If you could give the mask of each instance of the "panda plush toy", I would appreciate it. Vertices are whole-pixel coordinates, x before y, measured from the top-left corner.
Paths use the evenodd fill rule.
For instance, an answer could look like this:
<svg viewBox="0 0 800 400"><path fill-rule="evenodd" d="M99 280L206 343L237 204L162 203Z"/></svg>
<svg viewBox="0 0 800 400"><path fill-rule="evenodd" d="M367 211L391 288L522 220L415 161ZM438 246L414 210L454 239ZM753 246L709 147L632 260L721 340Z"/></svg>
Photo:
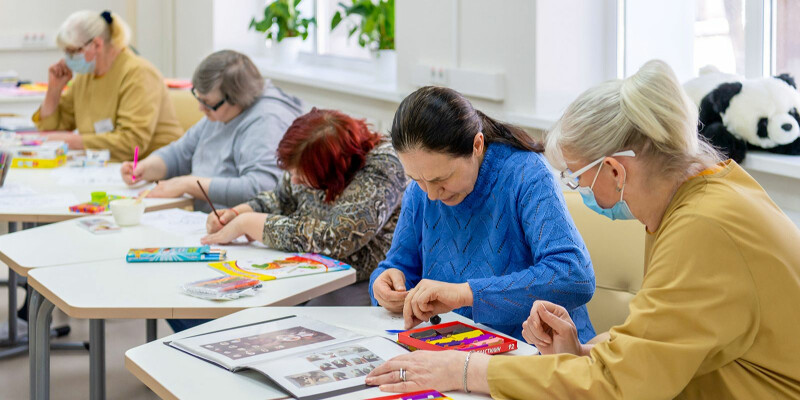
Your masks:
<svg viewBox="0 0 800 400"><path fill-rule="evenodd" d="M743 161L747 150L763 150L775 153L794 155L800 154L800 96L793 78L787 74L771 77L747 80L735 75L723 74L709 67L702 69L700 76L685 83L684 88L689 96L699 108L699 130L710 142L737 162Z"/></svg>

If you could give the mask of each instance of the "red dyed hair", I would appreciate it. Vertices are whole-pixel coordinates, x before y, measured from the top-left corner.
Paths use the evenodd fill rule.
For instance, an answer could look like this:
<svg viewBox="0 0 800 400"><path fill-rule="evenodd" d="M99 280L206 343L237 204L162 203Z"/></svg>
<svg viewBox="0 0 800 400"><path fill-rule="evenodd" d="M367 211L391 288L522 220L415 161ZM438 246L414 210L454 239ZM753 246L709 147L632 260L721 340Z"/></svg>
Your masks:
<svg viewBox="0 0 800 400"><path fill-rule="evenodd" d="M284 170L295 169L300 172L309 186L325 191L325 202L332 202L343 192L354 176L363 167L367 155L381 139L380 135L369 130L364 120L355 119L339 111L313 108L310 112L297 118L288 129L279 144L277 150L278 166Z"/></svg>

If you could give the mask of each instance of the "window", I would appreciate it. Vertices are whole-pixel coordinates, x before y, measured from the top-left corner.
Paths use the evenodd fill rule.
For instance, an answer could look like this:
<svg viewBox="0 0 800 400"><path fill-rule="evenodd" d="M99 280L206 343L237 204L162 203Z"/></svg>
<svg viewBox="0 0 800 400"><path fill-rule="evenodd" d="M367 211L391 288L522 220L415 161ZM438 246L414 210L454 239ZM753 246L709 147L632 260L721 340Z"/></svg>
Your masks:
<svg viewBox="0 0 800 400"><path fill-rule="evenodd" d="M796 0L777 0L775 5L776 9L775 16L775 68L773 73L790 73L796 78L800 79L800 3Z"/></svg>
<svg viewBox="0 0 800 400"><path fill-rule="evenodd" d="M701 68L711 64L722 72L736 74L751 78L766 76L777 72L789 72L800 76L800 1L794 0L672 0L668 2L660 2L644 0L617 0L617 39L617 77L630 76L646 61L655 58L662 59L671 65L681 82L697 76Z"/></svg>
<svg viewBox="0 0 800 400"><path fill-rule="evenodd" d="M338 4L342 0L316 0L316 11L318 27L317 42L317 54L355 58L370 59L370 51L359 46L356 37L348 38L349 30L349 24L344 22L334 31L330 31L330 23L333 16L340 8Z"/></svg>
<svg viewBox="0 0 800 400"><path fill-rule="evenodd" d="M302 0L298 7L303 15L307 17L315 16L317 23L301 48L304 52L321 55L369 60L371 56L369 50L359 46L356 37L348 38L349 24L344 21L335 31L331 32L330 23L333 16L340 8L338 4L342 0Z"/></svg>
<svg viewBox="0 0 800 400"><path fill-rule="evenodd" d="M696 0L695 9L694 32L694 47L693 68L695 72L708 65L713 65L723 72L745 75L745 58L744 13L743 0Z"/></svg>

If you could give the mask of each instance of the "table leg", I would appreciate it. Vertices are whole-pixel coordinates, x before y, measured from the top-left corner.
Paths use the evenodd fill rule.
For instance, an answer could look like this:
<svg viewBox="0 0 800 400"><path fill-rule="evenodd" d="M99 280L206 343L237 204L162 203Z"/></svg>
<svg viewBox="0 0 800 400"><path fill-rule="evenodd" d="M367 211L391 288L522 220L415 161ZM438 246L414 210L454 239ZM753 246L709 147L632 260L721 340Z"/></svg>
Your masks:
<svg viewBox="0 0 800 400"><path fill-rule="evenodd" d="M90 400L102 400L106 398L105 381L105 342L104 319L90 319Z"/></svg>
<svg viewBox="0 0 800 400"><path fill-rule="evenodd" d="M153 319L147 319L146 322L146 340L148 343L153 341L157 339L157 321L159 320Z"/></svg>
<svg viewBox="0 0 800 400"><path fill-rule="evenodd" d="M31 296L31 303L29 309L29 337L31 394L30 398L33 400L45 400L49 399L49 387L50 381L49 377L50 367L49 363L50 349L50 325L52 317L52 312L55 307L53 303L34 290Z"/></svg>
<svg viewBox="0 0 800 400"><path fill-rule="evenodd" d="M18 275L9 267L8 272L8 335L7 339L2 341L3 348L0 352L0 359L8 358L24 352L28 351L27 343L19 338L17 314L17 293Z"/></svg>
<svg viewBox="0 0 800 400"><path fill-rule="evenodd" d="M35 337L35 325L37 314L43 298L39 293L32 290L29 299L29 307L28 311L29 315L28 335L29 341L29 381L30 399L32 400L36 398L36 366L34 362L36 356L38 356Z"/></svg>
<svg viewBox="0 0 800 400"><path fill-rule="evenodd" d="M8 338L10 344L16 344L18 334L17 329L17 275L10 267L8 270L8 297L9 309L8 328L9 334Z"/></svg>

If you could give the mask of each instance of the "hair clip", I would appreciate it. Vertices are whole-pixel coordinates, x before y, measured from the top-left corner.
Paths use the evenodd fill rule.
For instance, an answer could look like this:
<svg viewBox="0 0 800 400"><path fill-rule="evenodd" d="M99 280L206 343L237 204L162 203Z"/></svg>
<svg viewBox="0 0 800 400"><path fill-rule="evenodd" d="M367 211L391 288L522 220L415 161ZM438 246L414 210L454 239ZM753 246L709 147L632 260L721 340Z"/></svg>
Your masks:
<svg viewBox="0 0 800 400"><path fill-rule="evenodd" d="M100 14L102 18L106 21L107 24L112 24L113 18L110 11L106 10L107 11L104 11Z"/></svg>

